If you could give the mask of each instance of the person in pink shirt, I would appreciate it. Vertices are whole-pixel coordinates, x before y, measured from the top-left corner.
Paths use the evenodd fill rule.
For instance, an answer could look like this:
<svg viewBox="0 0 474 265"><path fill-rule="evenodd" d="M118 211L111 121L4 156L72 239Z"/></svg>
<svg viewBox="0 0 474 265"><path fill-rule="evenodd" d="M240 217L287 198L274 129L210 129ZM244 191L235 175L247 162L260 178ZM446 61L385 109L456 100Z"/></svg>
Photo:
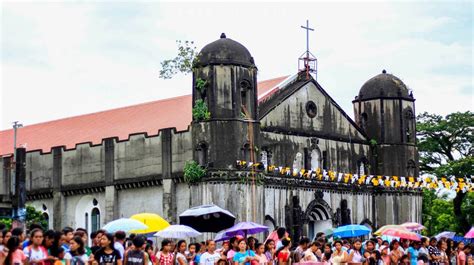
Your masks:
<svg viewBox="0 0 474 265"><path fill-rule="evenodd" d="M464 241L463 243L462 241L458 243L457 248L457 257L456 264L459 265L466 265L467 263L467 258L466 254L468 254L471 250L470 246L469 245L465 246Z"/></svg>
<svg viewBox="0 0 474 265"><path fill-rule="evenodd" d="M6 247L8 249L8 253L5 259L4 263L5 265L24 264L27 260L27 258L23 252L20 247L21 242L19 238L15 236L12 236L8 241Z"/></svg>

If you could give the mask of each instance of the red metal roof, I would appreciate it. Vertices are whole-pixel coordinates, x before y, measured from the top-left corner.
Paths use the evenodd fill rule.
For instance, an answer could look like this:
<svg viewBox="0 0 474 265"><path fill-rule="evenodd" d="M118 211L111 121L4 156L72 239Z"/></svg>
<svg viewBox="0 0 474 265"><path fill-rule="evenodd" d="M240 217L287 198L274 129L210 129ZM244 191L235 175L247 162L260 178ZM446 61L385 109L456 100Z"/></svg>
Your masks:
<svg viewBox="0 0 474 265"><path fill-rule="evenodd" d="M183 96L160 100L114 109L55 120L26 126L18 129L17 136L17 146L26 145L27 151L36 150L41 150L44 152L50 152L52 147L60 146L64 146L68 149L75 148L76 144L88 142L92 142L92 144L100 144L103 138L117 137L121 140L128 139L130 134L146 132L149 136L158 134L159 129L174 127L179 131L186 130L192 119L192 99L191 95ZM13 129L0 131L0 156L8 155L13 153ZM258 83L258 89L259 95L268 94L269 91L288 77L286 76L263 81Z"/></svg>

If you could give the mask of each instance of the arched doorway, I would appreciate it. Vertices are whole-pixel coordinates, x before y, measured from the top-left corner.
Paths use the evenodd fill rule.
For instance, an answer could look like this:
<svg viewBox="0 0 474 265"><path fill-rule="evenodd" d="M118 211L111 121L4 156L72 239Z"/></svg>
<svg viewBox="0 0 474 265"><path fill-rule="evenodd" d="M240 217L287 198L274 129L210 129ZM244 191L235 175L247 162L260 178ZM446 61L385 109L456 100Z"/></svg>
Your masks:
<svg viewBox="0 0 474 265"><path fill-rule="evenodd" d="M334 215L331 208L326 201L322 198L322 194L316 194L316 198L309 204L305 212L305 220L307 224L308 237L313 240L318 232L322 232L328 229L333 227Z"/></svg>

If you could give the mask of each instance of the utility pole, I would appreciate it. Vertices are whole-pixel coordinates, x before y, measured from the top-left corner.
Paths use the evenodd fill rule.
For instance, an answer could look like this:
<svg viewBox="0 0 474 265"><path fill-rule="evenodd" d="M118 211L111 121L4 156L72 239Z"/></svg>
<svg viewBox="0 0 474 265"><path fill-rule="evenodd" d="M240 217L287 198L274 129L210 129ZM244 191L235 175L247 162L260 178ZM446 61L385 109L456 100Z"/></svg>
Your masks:
<svg viewBox="0 0 474 265"><path fill-rule="evenodd" d="M11 177L11 182L10 191L12 195L12 204L13 208L12 217L18 217L18 211L17 211L19 204L18 205L18 200L20 196L21 195L17 193L18 189L17 184L17 152L17 132L19 128L23 127L24 126L17 121L14 121L13 124L14 135L14 139L13 146L14 144L13 160L11 163L11 168L12 172Z"/></svg>

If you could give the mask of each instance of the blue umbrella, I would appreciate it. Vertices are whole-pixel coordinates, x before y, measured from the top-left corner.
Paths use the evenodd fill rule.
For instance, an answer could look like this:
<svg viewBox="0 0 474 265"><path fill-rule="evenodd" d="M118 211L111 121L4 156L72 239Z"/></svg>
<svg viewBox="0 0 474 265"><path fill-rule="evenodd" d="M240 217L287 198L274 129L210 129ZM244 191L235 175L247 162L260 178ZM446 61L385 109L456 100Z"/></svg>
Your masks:
<svg viewBox="0 0 474 265"><path fill-rule="evenodd" d="M370 233L371 229L363 225L344 225L346 226L341 226L337 228L333 231L333 236L336 237L345 238L356 237L366 235Z"/></svg>
<svg viewBox="0 0 474 265"><path fill-rule="evenodd" d="M148 226L139 221L133 219L125 218L120 218L122 219L115 220L110 222L103 227L103 229L110 233L113 233L117 231L121 231L128 232L132 230L137 230L146 229L149 227Z"/></svg>
<svg viewBox="0 0 474 265"><path fill-rule="evenodd" d="M240 235L243 233L245 236L249 234L255 234L268 231L268 227L251 222L241 222L226 230L224 235L227 236L233 236Z"/></svg>

